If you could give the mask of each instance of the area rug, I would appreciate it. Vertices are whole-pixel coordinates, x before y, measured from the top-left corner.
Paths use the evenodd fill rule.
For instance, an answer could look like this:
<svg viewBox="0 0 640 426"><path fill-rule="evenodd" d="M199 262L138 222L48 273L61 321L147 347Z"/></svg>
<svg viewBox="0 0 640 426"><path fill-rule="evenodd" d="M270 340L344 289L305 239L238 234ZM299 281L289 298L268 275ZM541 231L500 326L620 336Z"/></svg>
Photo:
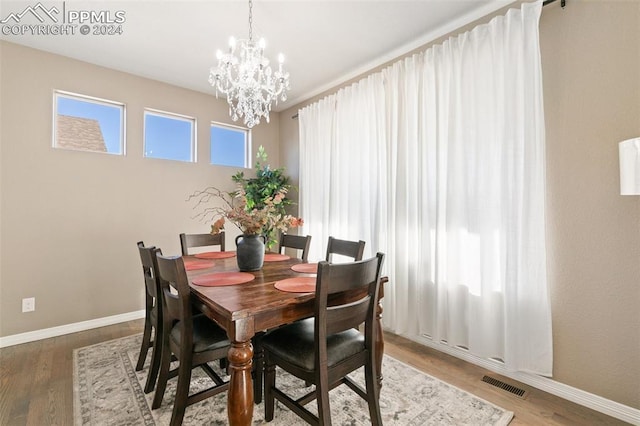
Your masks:
<svg viewBox="0 0 640 426"><path fill-rule="evenodd" d="M150 409L154 392L144 395L143 389L146 378L150 356L144 369L136 373L135 368L142 335L134 335L74 350L74 424L82 425L168 425L171 417L173 396L177 379L170 379L161 407L155 410ZM513 417L512 413L419 371L397 360L385 355L383 362L384 380L380 398L382 417L385 425L507 425ZM330 392L330 399L333 425L370 425L367 404L346 386L340 386ZM227 425L226 392L188 407L183 421L183 425ZM303 395L308 389L303 382L279 370L277 377L279 386L289 390L291 395ZM289 426L307 424L276 401L275 419L268 424ZM209 378L197 368L192 381L192 392L203 386L209 386ZM264 420L264 405L254 405L254 425L267 424ZM352 378L364 386L364 378L361 369L353 373ZM315 412L316 405L313 401L306 407Z"/></svg>

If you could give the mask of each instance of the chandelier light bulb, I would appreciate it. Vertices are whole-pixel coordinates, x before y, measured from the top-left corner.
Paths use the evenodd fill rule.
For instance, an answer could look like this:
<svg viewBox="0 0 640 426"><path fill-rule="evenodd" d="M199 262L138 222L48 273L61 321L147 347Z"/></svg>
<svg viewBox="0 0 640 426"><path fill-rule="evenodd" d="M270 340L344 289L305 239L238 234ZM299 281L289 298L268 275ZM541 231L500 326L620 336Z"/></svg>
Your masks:
<svg viewBox="0 0 640 426"><path fill-rule="evenodd" d="M252 38L252 0L249 0L249 38L237 40L232 36L229 40L229 53L225 54L218 49L216 56L219 66L210 68L209 83L215 88L216 98L220 92L226 96L229 107L229 113L233 121L243 117L244 124L250 128L260 123L263 117L268 123L272 102L277 104L278 100L286 101L287 97L286 93L289 89L289 73L283 71L284 55L278 54L278 70L274 73L269 64L269 59L263 55L267 42L261 37L257 43ZM236 47L238 51L236 56Z"/></svg>

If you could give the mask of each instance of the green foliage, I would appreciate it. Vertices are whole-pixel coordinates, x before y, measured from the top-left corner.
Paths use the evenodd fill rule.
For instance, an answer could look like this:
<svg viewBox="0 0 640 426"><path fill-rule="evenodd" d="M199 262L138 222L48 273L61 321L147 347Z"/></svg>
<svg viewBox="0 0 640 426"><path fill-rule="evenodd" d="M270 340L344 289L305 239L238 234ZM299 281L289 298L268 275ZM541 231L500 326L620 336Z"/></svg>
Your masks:
<svg viewBox="0 0 640 426"><path fill-rule="evenodd" d="M255 166L256 178L245 178L244 173L239 172L232 176L232 180L243 187L246 195L246 205L246 210L261 209L265 207L265 202L273 198L283 187L288 191L291 187L288 177L284 173L284 168L272 169L267 162L268 156L263 146L260 146L257 153ZM271 248L276 242L276 229L268 228L263 230L264 234L267 238L267 248ZM290 199L284 198L278 206L278 213L282 215L286 215L286 206L293 204Z"/></svg>

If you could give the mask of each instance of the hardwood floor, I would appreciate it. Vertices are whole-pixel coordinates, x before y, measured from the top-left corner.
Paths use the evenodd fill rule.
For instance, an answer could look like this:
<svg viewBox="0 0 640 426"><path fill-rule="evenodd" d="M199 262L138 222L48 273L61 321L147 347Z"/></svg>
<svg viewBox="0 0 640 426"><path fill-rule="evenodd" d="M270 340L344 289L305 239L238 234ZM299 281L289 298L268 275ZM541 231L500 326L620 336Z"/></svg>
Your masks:
<svg viewBox="0 0 640 426"><path fill-rule="evenodd" d="M0 349L0 425L6 426L23 425L73 425L73 376L72 353L73 349L141 332L143 325L142 319L110 326ZM626 423L501 376L484 369L395 335L385 334L385 353L433 376L467 391L515 413L511 425L622 425ZM480 381L485 374L527 390L524 399Z"/></svg>
<svg viewBox="0 0 640 426"><path fill-rule="evenodd" d="M531 387L454 357L424 346L396 335L385 333L385 353L437 378L515 413L509 426L534 425L627 425L627 423ZM485 374L526 391L524 399L482 381Z"/></svg>

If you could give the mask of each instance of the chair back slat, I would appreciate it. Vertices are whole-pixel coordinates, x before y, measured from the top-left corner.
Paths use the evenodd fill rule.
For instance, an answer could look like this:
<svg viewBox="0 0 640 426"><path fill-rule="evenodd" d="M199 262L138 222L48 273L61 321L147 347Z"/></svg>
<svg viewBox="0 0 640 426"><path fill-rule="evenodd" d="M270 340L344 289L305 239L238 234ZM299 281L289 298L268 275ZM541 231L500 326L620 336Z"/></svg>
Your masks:
<svg viewBox="0 0 640 426"><path fill-rule="evenodd" d="M333 253L334 254L340 255L352 258L355 261L361 261L364 253L365 243L363 240L358 241L352 241L337 239L330 236L328 240L326 256L326 261L331 262Z"/></svg>
<svg viewBox="0 0 640 426"><path fill-rule="evenodd" d="M310 235L304 236L293 235L282 233L280 237L279 245L280 253L284 253L284 248L287 247L295 249L302 250L302 254L301 258L303 261L307 261L308 253L310 245L311 237Z"/></svg>
<svg viewBox="0 0 640 426"><path fill-rule="evenodd" d="M367 285L375 280L377 269L371 264L375 265L375 262L366 262L360 261L346 264L340 264L341 266L348 265L350 267L330 268L328 280L328 287L327 291L328 295L353 290L360 288L366 289Z"/></svg>
<svg viewBox="0 0 640 426"><path fill-rule="evenodd" d="M156 258L154 253L155 247L145 247L143 242L137 242L143 270L143 275L147 294L153 298L157 298L159 293L159 284L156 278L157 265Z"/></svg>
<svg viewBox="0 0 640 426"><path fill-rule="evenodd" d="M161 290L163 305L164 316L168 323L172 323L176 321L190 321L192 316L190 298L190 290L183 260L180 256L167 257L157 254L158 274Z"/></svg>
<svg viewBox="0 0 640 426"><path fill-rule="evenodd" d="M357 328L361 324L365 322L370 308L370 298L368 296L353 303L346 305L327 307L327 313L326 325L327 335L329 335L353 328Z"/></svg>
<svg viewBox="0 0 640 426"><path fill-rule="evenodd" d="M333 264L323 261L319 263L316 282L315 315L316 341L317 348L320 354L326 351L326 336L336 332L356 327L363 323L369 325L375 314L375 301L378 293L381 267L384 257L383 253L378 253L376 257L362 261L340 264ZM330 295L344 294L347 301L341 304L330 303Z"/></svg>
<svg viewBox="0 0 640 426"><path fill-rule="evenodd" d="M225 251L225 235L224 231L217 234L180 234L180 238L182 255L190 255L189 248L216 246L220 246L220 251Z"/></svg>

